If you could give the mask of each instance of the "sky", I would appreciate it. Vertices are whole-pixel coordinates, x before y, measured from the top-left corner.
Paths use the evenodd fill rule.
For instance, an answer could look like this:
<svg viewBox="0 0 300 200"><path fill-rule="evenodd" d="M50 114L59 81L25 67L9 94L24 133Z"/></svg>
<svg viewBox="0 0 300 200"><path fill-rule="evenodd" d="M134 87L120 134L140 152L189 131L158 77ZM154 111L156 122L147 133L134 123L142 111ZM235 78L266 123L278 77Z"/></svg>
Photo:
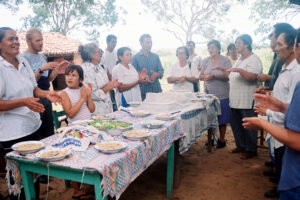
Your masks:
<svg viewBox="0 0 300 200"><path fill-rule="evenodd" d="M115 34L118 38L118 42L117 47L127 46L135 50L140 50L139 37L145 33L149 33L152 37L153 45L153 49L171 49L181 46L180 42L168 32L163 29L167 26L166 25L157 21L154 15L146 11L144 6L141 4L140 0L117 0L116 5L123 7L127 12L127 14L120 16L125 20L125 24L118 23L112 28L102 28L100 37L98 41L101 48L105 49L105 39L107 34ZM254 33L255 27L255 23L249 20L248 18L250 14L250 6L244 5L236 5L231 7L228 15L229 21L220 25L221 28L229 32L233 29L237 29L241 33L249 33L253 38L254 42L259 42L260 38L256 37ZM5 8L0 7L0 26L8 26L17 29L21 29L22 23L21 17L26 15L31 12L26 6L22 6L20 10L17 13L13 13ZM71 33L69 36L84 43L88 42L84 38L83 31L78 30L78 31ZM296 27L300 25L295 21L290 23ZM199 48L205 48L206 44L201 44Z"/></svg>

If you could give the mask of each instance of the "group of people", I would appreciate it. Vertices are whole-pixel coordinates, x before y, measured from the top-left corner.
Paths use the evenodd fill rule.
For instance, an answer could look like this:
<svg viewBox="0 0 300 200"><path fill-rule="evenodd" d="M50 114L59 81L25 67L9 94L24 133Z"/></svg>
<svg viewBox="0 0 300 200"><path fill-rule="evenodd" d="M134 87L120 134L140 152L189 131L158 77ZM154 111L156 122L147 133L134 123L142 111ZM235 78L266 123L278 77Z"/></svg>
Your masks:
<svg viewBox="0 0 300 200"><path fill-rule="evenodd" d="M230 123L235 138L236 148L229 151L233 153L241 153L240 159L248 159L257 156L257 129L266 129L269 134L268 138L271 156L276 170L276 175L281 193L281 199L297 199L300 194L300 175L298 176L300 161L300 150L298 145L300 128L297 122L298 112L299 93L300 67L300 29L296 30L290 25L285 23L274 24L274 30L270 35L271 47L274 52L274 58L268 74L262 74L263 67L260 58L252 52L252 38L246 33L236 38L235 43L228 46L226 56L221 55L221 43L217 40L212 40L207 43L207 48L210 56L204 59L195 53L195 45L194 41L188 41L185 46L177 47L176 54L178 61L172 65L167 76L167 82L173 85L173 90L196 92L200 91L199 81L204 81L204 91L219 98L221 107L221 114L218 118L220 136L216 148L221 148L226 146L225 134L226 126ZM27 31L26 38L28 49L20 56L19 49L20 44L15 30L4 26L0 30L0 131L1 153L2 159L10 151L10 147L17 142L31 140L39 140L54 134L51 102L61 103L70 123L79 120L91 119L91 115L101 115L113 112L120 106L126 107L130 102L143 101L148 93L158 93L163 91L159 81L165 74L159 56L151 51L152 41L150 34L145 34L140 37L141 50L133 56L130 48L122 47L115 51L117 40L116 35L109 35L106 39L107 47L104 52L94 42L79 46L79 51L83 62L81 66L70 63L65 72L66 88L60 92L49 91L50 83L56 76L61 66L69 61L55 62L47 62L46 58L41 52L43 48L43 35L38 29L33 28ZM74 198L84 196L84 192L80 190L78 184L74 184ZM256 117L257 114L268 116L268 121ZM273 190L272 195L279 195L277 189ZM258 87L263 83L265 87Z"/></svg>

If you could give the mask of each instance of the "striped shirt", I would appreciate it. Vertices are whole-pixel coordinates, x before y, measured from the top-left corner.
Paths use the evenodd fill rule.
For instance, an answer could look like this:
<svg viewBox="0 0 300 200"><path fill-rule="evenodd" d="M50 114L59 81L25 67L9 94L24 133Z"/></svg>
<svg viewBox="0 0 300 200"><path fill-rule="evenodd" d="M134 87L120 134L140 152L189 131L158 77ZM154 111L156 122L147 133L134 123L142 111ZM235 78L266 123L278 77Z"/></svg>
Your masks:
<svg viewBox="0 0 300 200"><path fill-rule="evenodd" d="M89 120L91 118L91 114L87 106L87 104L85 101L84 103L81 107L77 114L72 118L68 117L68 123L71 123L77 120ZM71 89L67 87L64 90L67 94L70 100L72 107L76 105L76 103L80 100L81 96L80 92L80 88L76 89Z"/></svg>
<svg viewBox="0 0 300 200"><path fill-rule="evenodd" d="M147 70L147 74L150 78L151 76L151 71L155 72L160 73L160 80L163 76L164 72L164 70L161 64L159 56L156 54L151 52L150 51L148 56L145 56L141 51L134 55L132 60L132 64L138 72L141 72L145 67ZM146 97L146 93L150 92L153 93L157 93L162 92L161 86L159 80L157 79L152 83L141 84L140 89L141 87L141 93L143 101Z"/></svg>

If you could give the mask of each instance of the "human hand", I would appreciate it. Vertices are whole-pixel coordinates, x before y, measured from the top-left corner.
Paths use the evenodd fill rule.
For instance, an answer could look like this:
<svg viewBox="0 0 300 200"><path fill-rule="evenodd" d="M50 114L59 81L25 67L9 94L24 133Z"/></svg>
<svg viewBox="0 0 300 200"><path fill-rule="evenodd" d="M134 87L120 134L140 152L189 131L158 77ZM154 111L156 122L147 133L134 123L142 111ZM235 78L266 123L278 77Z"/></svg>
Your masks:
<svg viewBox="0 0 300 200"><path fill-rule="evenodd" d="M29 108L31 110L35 112L44 112L45 109L44 108L43 104L38 103L39 99L40 98L29 97L27 98L25 98L24 101L25 106Z"/></svg>
<svg viewBox="0 0 300 200"><path fill-rule="evenodd" d="M111 81L112 85L113 88L117 88L118 87L120 83L119 84L118 79L115 79Z"/></svg>
<svg viewBox="0 0 300 200"><path fill-rule="evenodd" d="M185 81L186 79L186 77L184 76L180 77L179 76L178 82L181 83Z"/></svg>
<svg viewBox="0 0 300 200"><path fill-rule="evenodd" d="M265 81L269 80L269 76L271 75L262 74L258 74L260 75L257 75L257 80L261 82L265 82Z"/></svg>
<svg viewBox="0 0 300 200"><path fill-rule="evenodd" d="M261 87L256 88L252 91L255 93L264 94L270 93L272 91L266 90L269 88L265 86L261 86Z"/></svg>
<svg viewBox="0 0 300 200"><path fill-rule="evenodd" d="M88 97L91 95L92 91L92 84L90 83L88 83L88 87L86 87L86 92Z"/></svg>
<svg viewBox="0 0 300 200"><path fill-rule="evenodd" d="M62 103L63 101L63 100L62 96L60 92L50 91L49 91L46 96L47 98L48 99L52 102L56 104L57 103Z"/></svg>
<svg viewBox="0 0 300 200"><path fill-rule="evenodd" d="M212 79L213 79L213 75L211 74L206 74L208 75L204 75L204 81L208 81Z"/></svg>
<svg viewBox="0 0 300 200"><path fill-rule="evenodd" d="M263 119L256 117L251 117L247 118L243 118L243 120L241 120L245 123L242 124L245 129L261 130L262 128L262 123Z"/></svg>
<svg viewBox="0 0 300 200"><path fill-rule="evenodd" d="M159 75L160 74L151 70L151 75L150 79L153 83L158 77Z"/></svg>
<svg viewBox="0 0 300 200"><path fill-rule="evenodd" d="M266 110L267 110L265 106L260 103L254 105L254 109L255 113L260 114L258 115L265 116L266 114Z"/></svg>
<svg viewBox="0 0 300 200"><path fill-rule="evenodd" d="M216 70L225 71L229 68L226 68L222 66L215 66L217 67L213 67L212 70Z"/></svg>
<svg viewBox="0 0 300 200"><path fill-rule="evenodd" d="M225 71L230 72L240 72L241 69L239 68L230 68L232 69L228 69Z"/></svg>
<svg viewBox="0 0 300 200"><path fill-rule="evenodd" d="M258 102L267 108L265 109L269 109L274 111L281 112L283 105L283 103L279 100L272 96L268 94L254 94L254 99L258 101L260 101Z"/></svg>
<svg viewBox="0 0 300 200"><path fill-rule="evenodd" d="M80 90L81 98L84 98L82 99L86 100L88 96L88 92L86 86L84 85L83 84Z"/></svg>
<svg viewBox="0 0 300 200"><path fill-rule="evenodd" d="M54 71L59 69L60 65L58 62L48 62L48 63L42 66L41 69L42 71L53 70L54 70Z"/></svg>

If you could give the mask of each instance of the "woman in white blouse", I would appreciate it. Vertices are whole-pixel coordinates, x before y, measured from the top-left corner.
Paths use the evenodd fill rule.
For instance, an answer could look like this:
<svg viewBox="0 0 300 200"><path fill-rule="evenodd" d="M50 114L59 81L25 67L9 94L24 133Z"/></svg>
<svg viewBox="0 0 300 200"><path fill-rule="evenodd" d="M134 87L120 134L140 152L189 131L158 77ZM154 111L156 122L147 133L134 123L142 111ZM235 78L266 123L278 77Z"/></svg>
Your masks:
<svg viewBox="0 0 300 200"><path fill-rule="evenodd" d="M139 84L142 84L147 82L147 72L145 68L139 75L138 73L134 67L130 64L132 59L132 55L131 51L132 50L127 47L123 47L118 49L117 53L118 59L118 64L113 68L112 73L112 78L114 79L118 79L119 83L120 83L118 87L115 89L116 95L116 102L118 107L121 106L127 106L127 103L134 102L141 102L142 100L141 95L140 88Z"/></svg>
<svg viewBox="0 0 300 200"><path fill-rule="evenodd" d="M115 88L119 85L118 80L116 79L109 81L107 73L104 66L100 64L102 55L102 51L99 48L95 43L90 43L83 46L82 44L79 48L79 51L84 62L82 65L84 72L84 84L92 83L92 99L94 102L96 108L93 114L98 115L105 114L113 112L112 105L110 97L110 91Z"/></svg>
<svg viewBox="0 0 300 200"><path fill-rule="evenodd" d="M176 55L178 58L179 62L176 63L172 65L168 75L167 82L173 84L173 90L184 90L192 92L194 92L193 83L197 83L199 80L199 72L196 66L192 65L189 65L187 59L189 58L189 54L188 49L184 46L180 47L178 47L176 51Z"/></svg>

